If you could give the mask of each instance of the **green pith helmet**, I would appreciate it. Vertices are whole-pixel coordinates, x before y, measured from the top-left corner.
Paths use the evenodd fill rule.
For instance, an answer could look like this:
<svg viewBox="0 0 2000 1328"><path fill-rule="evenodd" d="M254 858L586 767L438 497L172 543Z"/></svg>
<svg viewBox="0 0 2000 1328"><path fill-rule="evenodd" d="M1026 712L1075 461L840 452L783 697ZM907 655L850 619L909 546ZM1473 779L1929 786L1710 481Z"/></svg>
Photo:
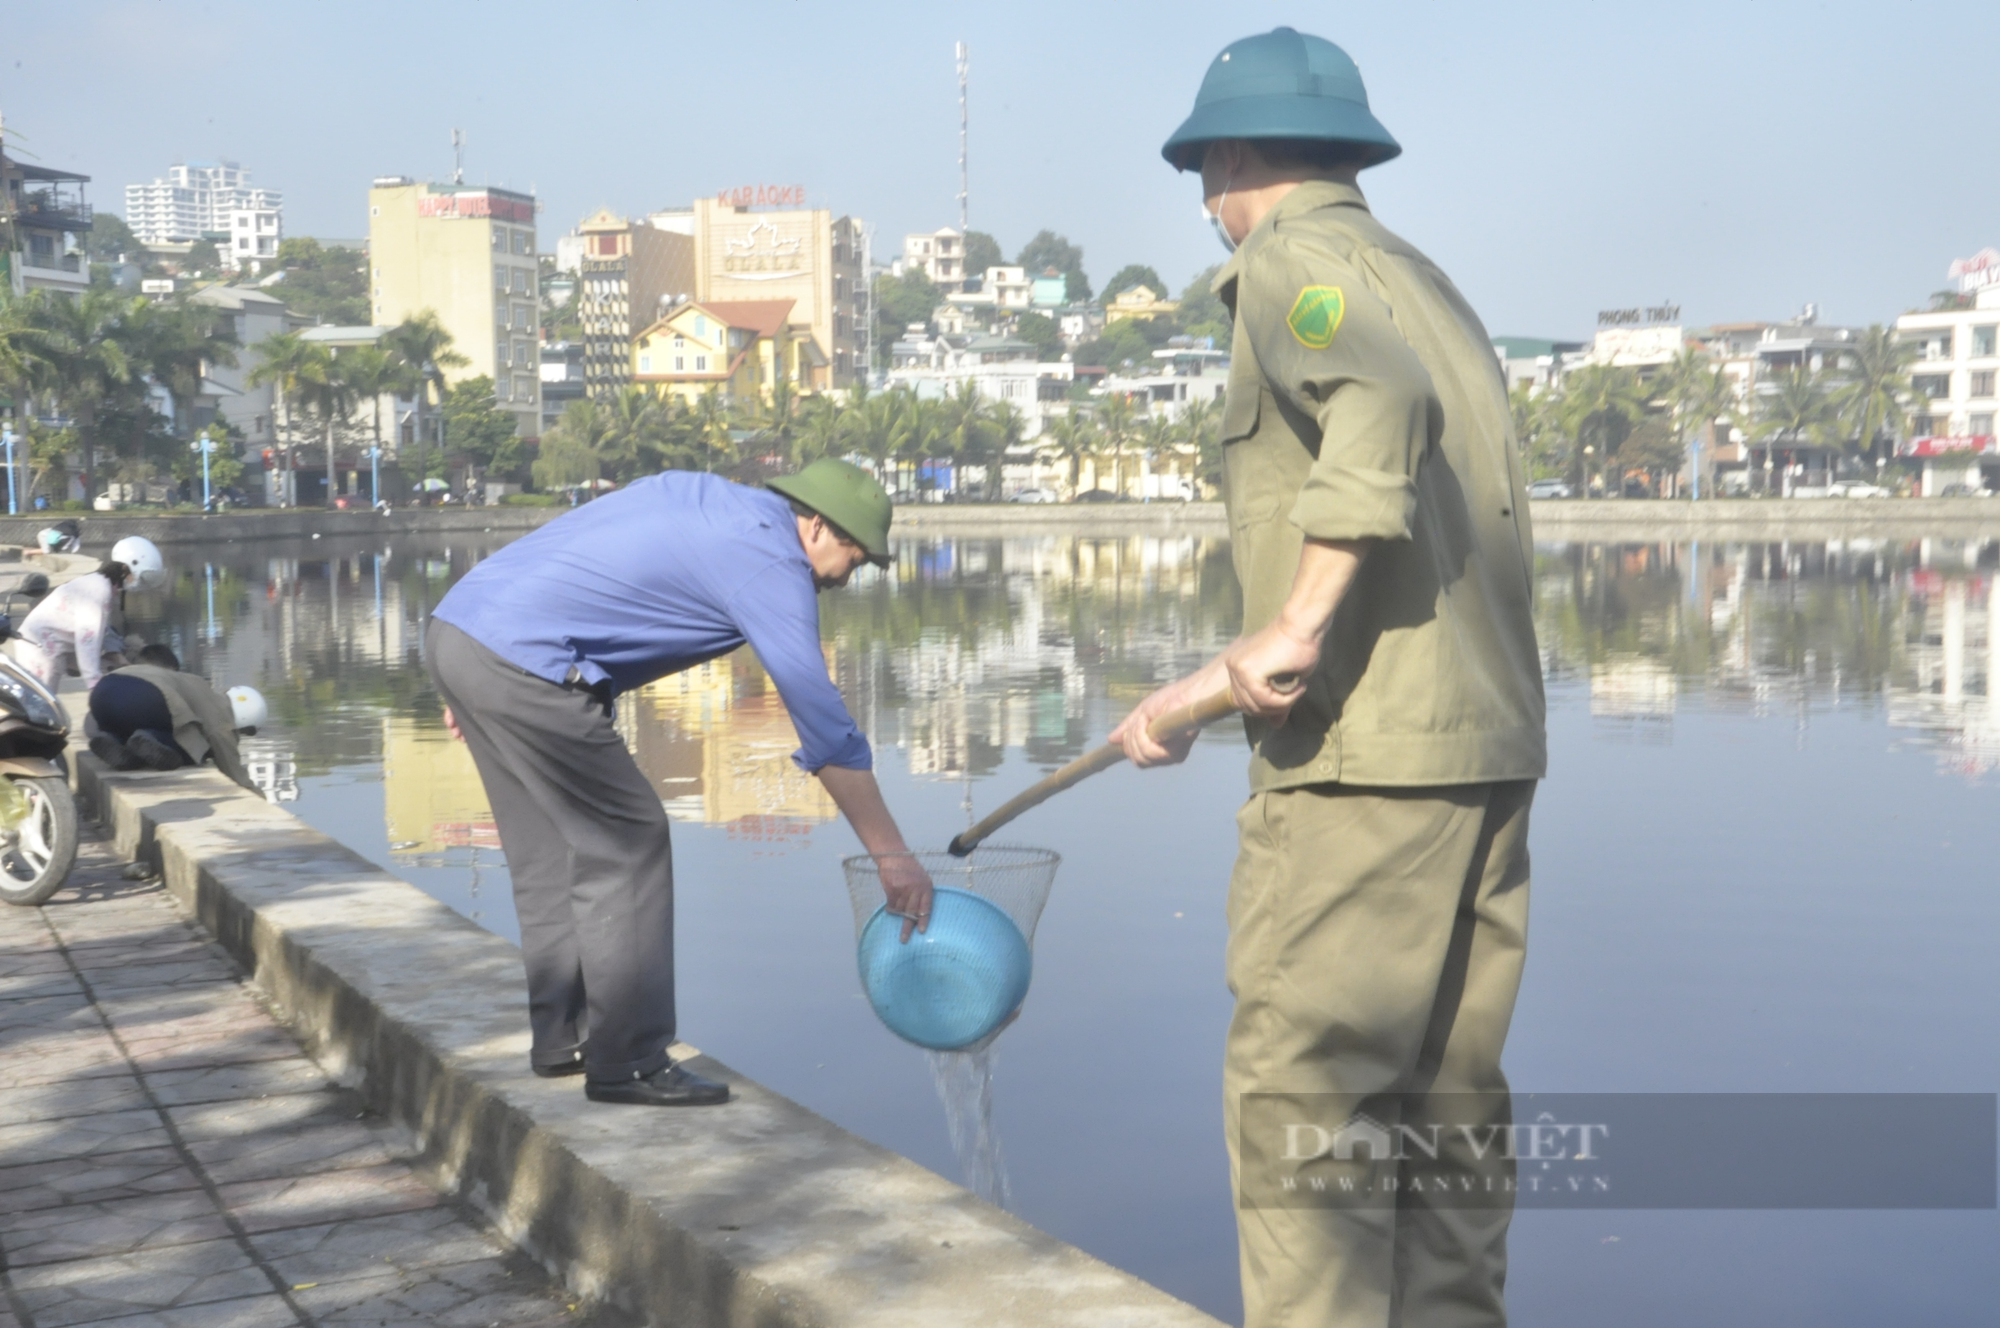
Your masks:
<svg viewBox="0 0 2000 1328"><path fill-rule="evenodd" d="M797 474L767 480L767 487L812 509L866 550L872 563L885 567L889 564L888 536L893 510L888 494L875 479L859 467L834 458L821 458L809 464Z"/></svg>
<svg viewBox="0 0 2000 1328"><path fill-rule="evenodd" d="M1211 64L1198 91L1193 112L1161 149L1167 162L1181 171L1197 167L1206 144L1223 139L1283 139L1349 143L1365 149L1366 165L1380 164L1402 153L1400 145L1372 115L1358 67L1339 45L1281 26L1271 32L1239 40L1226 47Z"/></svg>

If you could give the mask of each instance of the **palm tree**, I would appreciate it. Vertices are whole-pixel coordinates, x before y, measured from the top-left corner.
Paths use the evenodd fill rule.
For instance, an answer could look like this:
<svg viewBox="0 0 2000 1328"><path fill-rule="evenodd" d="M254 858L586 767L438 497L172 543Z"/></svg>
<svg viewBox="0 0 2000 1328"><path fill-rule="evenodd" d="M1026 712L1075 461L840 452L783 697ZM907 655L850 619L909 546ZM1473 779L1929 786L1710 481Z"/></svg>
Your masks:
<svg viewBox="0 0 2000 1328"><path fill-rule="evenodd" d="M1608 365L1587 365L1567 376L1561 401L1567 432L1577 442L1573 464L1577 467L1578 489L1587 489L1586 456L1595 454L1606 473L1616 475L1608 463L1636 420L1644 413L1646 393L1634 369Z"/></svg>
<svg viewBox="0 0 2000 1328"><path fill-rule="evenodd" d="M538 487L546 491L582 484L593 484L601 474L601 457L609 430L609 420L599 403L585 399L569 403L553 429L544 437L539 455L532 464L533 477Z"/></svg>
<svg viewBox="0 0 2000 1328"><path fill-rule="evenodd" d="M250 386L273 385L276 396L276 414L282 422L288 462L297 445L295 412L303 406L307 385L314 377L324 375L325 348L305 340L297 330L267 336L257 347L260 361L247 380Z"/></svg>
<svg viewBox="0 0 2000 1328"><path fill-rule="evenodd" d="M1666 367L1654 384L1658 397L1669 409L1671 434L1676 446L1684 456L1687 438L1732 413L1735 403L1734 386L1699 347L1686 346Z"/></svg>
<svg viewBox="0 0 2000 1328"><path fill-rule="evenodd" d="M382 420L382 400L385 395L399 395L408 380L407 368L380 346L361 346L346 349L341 356L341 375L357 397L365 397L370 401L374 454L379 462L383 443ZM381 502L381 494L373 493L370 501Z"/></svg>
<svg viewBox="0 0 2000 1328"><path fill-rule="evenodd" d="M1852 429L1851 440L1857 453L1875 448L1879 431L1886 429L1894 436L1900 434L1907 424L1906 404L1913 390L1906 371L1918 354L1918 344L1899 340L1892 330L1877 324L1867 328L1852 349L1843 368L1844 386L1837 391L1835 404L1843 424ZM1888 457L1877 454L1878 475Z"/></svg>
<svg viewBox="0 0 2000 1328"><path fill-rule="evenodd" d="M1136 432L1136 414L1130 397L1119 393L1111 393L1105 397L1098 410L1099 431L1114 454L1114 469L1113 492L1122 496L1125 489L1125 479L1123 467L1124 450Z"/></svg>
<svg viewBox="0 0 2000 1328"><path fill-rule="evenodd" d="M1752 440L1765 443L1767 470L1773 444L1788 441L1793 447L1824 445L1835 440L1838 416L1826 377L1801 364L1779 372L1772 379L1774 390L1760 395L1756 405L1756 418L1751 431ZM1780 491L1789 497L1789 455Z"/></svg>
<svg viewBox="0 0 2000 1328"><path fill-rule="evenodd" d="M346 358L334 350L325 350L311 366L311 372L299 385L301 400L319 419L323 430L325 447L325 506L330 509L335 506L338 488L336 464L336 423L345 421L350 417L357 389L346 375Z"/></svg>
<svg viewBox="0 0 2000 1328"><path fill-rule="evenodd" d="M1190 476L1192 495L1199 497L1201 484L1206 483L1219 487L1221 464L1219 437L1221 417L1222 395L1206 400L1190 400L1182 411L1179 421L1183 445L1189 449L1192 469Z"/></svg>
<svg viewBox="0 0 2000 1328"><path fill-rule="evenodd" d="M798 414L795 462L801 466L820 457L839 456L846 452L849 429L848 413L830 396L822 394L809 397L801 404Z"/></svg>
<svg viewBox="0 0 2000 1328"><path fill-rule="evenodd" d="M1023 443L1028 420L1012 403L1004 400L994 403L990 410L987 429L984 434L987 444L984 456L986 472L986 497L989 502L998 500L1002 492L1006 455Z"/></svg>
<svg viewBox="0 0 2000 1328"><path fill-rule="evenodd" d="M935 454L949 457L953 461L955 486L961 469L970 464L983 464L990 434L991 414L975 383L969 380L960 383L953 395L940 405L938 434L931 447Z"/></svg>
<svg viewBox="0 0 2000 1328"><path fill-rule="evenodd" d="M110 290L92 289L72 298L44 298L31 313L44 329L39 340L48 363L49 382L58 400L74 421L84 457L86 501L95 496L96 424L101 410L129 398L139 387L144 365L128 351L126 318L142 300L130 300Z"/></svg>
<svg viewBox="0 0 2000 1328"><path fill-rule="evenodd" d="M1069 462L1069 490L1073 499L1080 483L1080 463L1085 455L1094 455L1098 445L1097 427L1093 419L1073 404L1065 414L1049 422L1043 436L1057 456Z"/></svg>
<svg viewBox="0 0 2000 1328"><path fill-rule="evenodd" d="M389 331L383 339L384 347L407 367L416 403L414 436L416 447L416 481L420 503L424 501L425 491L422 486L427 474L424 459L424 415L427 390L435 393L439 410L443 407L446 370L469 366L470 360L454 348L452 335L444 329L436 313L428 309L420 312Z"/></svg>
<svg viewBox="0 0 2000 1328"><path fill-rule="evenodd" d="M236 350L241 344L235 332L233 319L220 309L190 301L170 303L142 302L131 307L127 316L127 350L141 361L147 374L169 394L180 431L186 435L194 398L199 394L206 367L212 363L234 367L237 363Z"/></svg>

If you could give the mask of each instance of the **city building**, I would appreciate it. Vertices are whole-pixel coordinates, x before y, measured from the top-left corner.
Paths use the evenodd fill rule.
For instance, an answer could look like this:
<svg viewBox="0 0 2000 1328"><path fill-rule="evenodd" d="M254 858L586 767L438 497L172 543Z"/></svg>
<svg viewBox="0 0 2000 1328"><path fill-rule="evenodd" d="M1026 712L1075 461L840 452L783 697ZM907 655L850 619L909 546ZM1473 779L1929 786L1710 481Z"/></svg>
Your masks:
<svg viewBox="0 0 2000 1328"><path fill-rule="evenodd" d="M1937 494L1954 485L1976 490L2000 487L2000 448L1995 429L1996 413L2000 413L2000 251L1989 248L1953 264L1950 272L1970 299L1966 307L1903 314L1894 323L1898 338L1917 347L1916 358L1907 371L1917 402L1908 437L1899 443L1898 454L1919 464L1923 495Z"/></svg>
<svg viewBox="0 0 2000 1328"><path fill-rule="evenodd" d="M1018 266L993 266L985 269L974 288L947 292L945 298L948 304L965 309L985 309L1000 313L1015 313L1028 310L1032 303L1032 285L1025 276L1025 270Z"/></svg>
<svg viewBox="0 0 2000 1328"><path fill-rule="evenodd" d="M1104 308L1105 325L1129 318L1148 318L1170 316L1179 310L1179 302L1164 298L1142 283L1118 293Z"/></svg>
<svg viewBox="0 0 2000 1328"><path fill-rule="evenodd" d="M194 424L197 429L219 414L243 436L246 459L278 443L274 388L270 383L252 385L249 380L262 362L261 344L271 336L305 325L305 320L288 314L283 301L256 287L212 284L193 292L189 300L223 311L229 316L238 342L237 364L203 363L201 396L208 405L198 409ZM209 418L202 418L201 410L207 409Z"/></svg>
<svg viewBox="0 0 2000 1328"><path fill-rule="evenodd" d="M12 160L0 142L0 263L9 289L16 295L35 289L47 289L76 295L89 287L90 263L83 251L83 236L92 228L92 210L84 195L89 176Z"/></svg>
<svg viewBox="0 0 2000 1328"><path fill-rule="evenodd" d="M1107 325L1104 308L1094 304L1063 305L1044 309L1040 302L1040 282L1037 281L1036 307L1054 319L1064 345L1072 349L1101 336Z"/></svg>
<svg viewBox="0 0 2000 1328"><path fill-rule="evenodd" d="M125 187L126 223L142 244L150 245L216 238L219 250L227 240L226 259L276 256L275 237L282 232L282 195L277 191L250 184L250 174L234 162L194 161L172 165L165 177ZM238 250L235 220L238 213L249 215L242 237L252 241L248 249ZM268 233L274 238L269 255L259 255L255 242Z"/></svg>
<svg viewBox="0 0 2000 1328"><path fill-rule="evenodd" d="M668 213L634 222L603 209L577 227L583 243L577 278L580 288L578 314L583 336L585 393L593 399L607 399L631 382L635 337L678 302L693 298L696 289L692 227L681 228L683 213Z"/></svg>
<svg viewBox="0 0 2000 1328"><path fill-rule="evenodd" d="M255 208L239 207L230 209L228 216L228 240L221 252L226 265L232 269L249 268L256 272L263 263L275 260L282 237L282 211L275 207Z"/></svg>
<svg viewBox="0 0 2000 1328"><path fill-rule="evenodd" d="M899 274L912 270L922 271L930 281L941 287L957 287L968 277L964 267L965 251L964 236L957 230L947 227L928 234L905 235Z"/></svg>
<svg viewBox="0 0 2000 1328"><path fill-rule="evenodd" d="M525 437L540 437L540 308L535 230L536 200L530 195L497 188L418 183L406 177L377 178L369 194L370 299L374 324L391 327L427 310L433 311L468 364L444 371L450 383L481 376L492 378L497 408L514 414L518 432Z"/></svg>
<svg viewBox="0 0 2000 1328"><path fill-rule="evenodd" d="M1524 384L1537 391L1559 385L1564 370L1571 359L1580 360L1586 343L1527 337L1497 336L1491 339L1508 391Z"/></svg>
<svg viewBox="0 0 2000 1328"><path fill-rule="evenodd" d="M1068 280L1064 274L1051 267L1034 277L1031 283L1031 302L1036 309L1051 309L1068 305Z"/></svg>
<svg viewBox="0 0 2000 1328"><path fill-rule="evenodd" d="M691 406L707 391L719 390L725 398L745 402L769 400L778 382L790 383L800 393L824 368L807 327L789 322L795 302L788 300L730 302L690 301L672 310L639 335L632 346L632 381L663 397L676 398Z"/></svg>
<svg viewBox="0 0 2000 1328"><path fill-rule="evenodd" d="M1038 437L1048 417L1060 409L1075 375L1070 362L1040 362L1038 349L1033 344L1000 334L930 335L923 324L911 324L891 347L887 384L912 389L920 398L939 399L955 395L962 386L970 383L985 400L1007 403L1023 417L1023 439Z"/></svg>
<svg viewBox="0 0 2000 1328"><path fill-rule="evenodd" d="M541 342L540 359L540 375L544 434L552 428L570 403L585 398L584 344L574 341Z"/></svg>
<svg viewBox="0 0 2000 1328"><path fill-rule="evenodd" d="M695 301L726 303L792 300L791 326L805 329L813 344L811 382L799 384L802 392L849 387L866 374L863 350L869 297L863 273L867 242L863 223L850 216L835 217L828 209L754 209L704 197L685 213L654 214L653 224L687 224L695 246Z"/></svg>

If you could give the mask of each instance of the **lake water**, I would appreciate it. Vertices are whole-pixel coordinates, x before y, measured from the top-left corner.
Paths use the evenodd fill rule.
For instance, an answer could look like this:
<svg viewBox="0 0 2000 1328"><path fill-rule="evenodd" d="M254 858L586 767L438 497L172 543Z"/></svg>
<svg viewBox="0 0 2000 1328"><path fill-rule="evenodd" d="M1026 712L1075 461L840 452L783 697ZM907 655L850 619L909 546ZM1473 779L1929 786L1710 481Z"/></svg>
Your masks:
<svg viewBox="0 0 2000 1328"><path fill-rule="evenodd" d="M1548 545L1538 551L1539 611L1550 695L1551 774L1534 806L1534 936L1507 1062L1516 1089L1565 1092L1992 1091L2000 1086L2000 888L2000 543L1913 541L1806 545ZM1019 1022L997 1042L992 1108L1017 1213L1217 1315L1239 1317L1231 1199L1220 1131L1223 905L1245 768L1240 732L1224 725L1172 771L1113 770L1032 813L1003 836L1065 855L1037 940L1035 986ZM822 598L828 662L873 743L889 801L915 845L941 846L971 819L1094 742L1151 686L1193 666L1232 636L1241 610L1224 542L1211 538L1057 538L905 542L893 569ZM752 659L738 655L622 700L619 723L675 819L681 1035L741 1071L863 1135L953 1177L959 1170L926 1054L882 1030L859 993L839 859L858 847L815 783L790 767L791 726ZM263 687L276 718L251 747L259 781L291 810L501 935L516 937L505 865L470 760L443 735L417 656L428 610L500 537L235 543L203 554L177 549L174 589L132 599L132 625L217 681ZM1522 1213L1514 1226L1509 1298L1517 1323L1540 1325L1857 1325L1988 1322L2000 1293L2000 1222L1992 1212L1541 1212Z"/></svg>

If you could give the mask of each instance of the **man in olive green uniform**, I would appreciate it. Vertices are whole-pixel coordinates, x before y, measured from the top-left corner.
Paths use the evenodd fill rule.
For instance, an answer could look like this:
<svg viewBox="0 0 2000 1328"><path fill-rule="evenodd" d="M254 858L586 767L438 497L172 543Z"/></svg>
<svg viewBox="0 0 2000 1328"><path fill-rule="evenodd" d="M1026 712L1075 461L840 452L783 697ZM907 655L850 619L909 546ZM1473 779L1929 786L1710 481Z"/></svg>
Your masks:
<svg viewBox="0 0 2000 1328"><path fill-rule="evenodd" d="M1338 46L1284 28L1233 44L1212 63L1191 117L1165 146L1169 163L1203 170L1205 210L1235 253L1215 283L1236 319L1223 427L1226 502L1245 605L1244 635L1210 665L1153 695L1115 735L1139 765L1183 759L1191 739L1161 746L1146 736L1144 723L1173 706L1229 687L1247 718L1252 796L1238 816L1240 852L1230 888L1227 978L1237 1001L1225 1057L1226 1114L1237 1193L1248 1325L1501 1325L1510 1162L1456 1143L1511 1120L1499 1061L1521 974L1528 910L1528 806L1545 765L1543 688L1531 615L1531 532L1505 391L1486 330L1444 273L1373 217L1353 178L1401 150L1369 112L1358 71ZM1375 1203L1295 1206L1281 1185L1323 1163L1269 1133L1291 1116L1334 1128L1357 1112L1388 1128L1443 1125L1442 1169L1503 1196L1477 1206L1403 1183Z"/></svg>

